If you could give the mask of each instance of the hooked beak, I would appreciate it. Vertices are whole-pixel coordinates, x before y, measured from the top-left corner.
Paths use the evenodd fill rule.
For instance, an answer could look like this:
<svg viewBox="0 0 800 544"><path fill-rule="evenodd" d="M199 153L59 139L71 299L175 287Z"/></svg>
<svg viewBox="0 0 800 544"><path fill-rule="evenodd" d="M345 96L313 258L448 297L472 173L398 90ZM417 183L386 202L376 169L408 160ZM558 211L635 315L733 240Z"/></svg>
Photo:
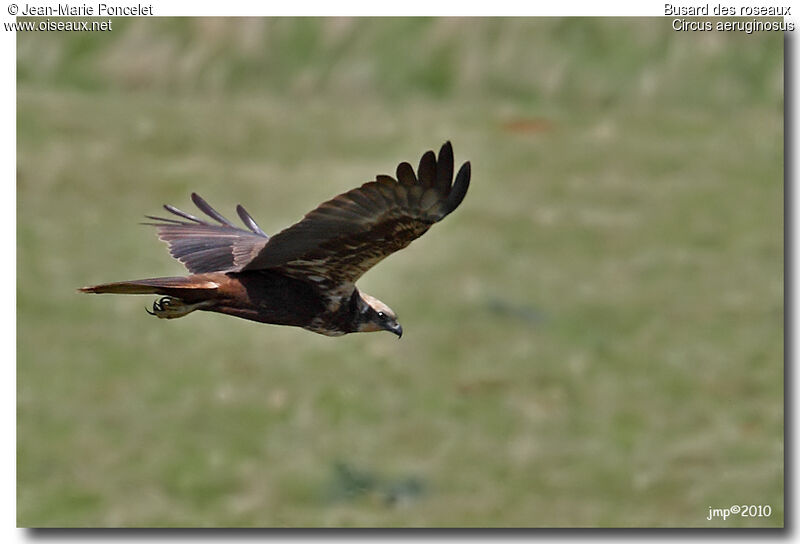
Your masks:
<svg viewBox="0 0 800 544"><path fill-rule="evenodd" d="M385 329L390 332L398 336L398 339L402 337L403 331L402 326L398 323L394 322L396 323L387 323Z"/></svg>

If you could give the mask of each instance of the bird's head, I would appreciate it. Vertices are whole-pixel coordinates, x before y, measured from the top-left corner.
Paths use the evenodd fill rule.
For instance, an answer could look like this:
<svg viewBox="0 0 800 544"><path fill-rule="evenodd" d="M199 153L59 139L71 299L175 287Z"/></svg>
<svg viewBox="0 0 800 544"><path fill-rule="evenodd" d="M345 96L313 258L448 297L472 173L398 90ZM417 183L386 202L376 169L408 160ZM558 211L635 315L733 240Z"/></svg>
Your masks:
<svg viewBox="0 0 800 544"><path fill-rule="evenodd" d="M395 312L385 304L379 300L371 296L364 293L359 293L358 325L356 330L360 332L389 331L401 338L403 330L397 319Z"/></svg>

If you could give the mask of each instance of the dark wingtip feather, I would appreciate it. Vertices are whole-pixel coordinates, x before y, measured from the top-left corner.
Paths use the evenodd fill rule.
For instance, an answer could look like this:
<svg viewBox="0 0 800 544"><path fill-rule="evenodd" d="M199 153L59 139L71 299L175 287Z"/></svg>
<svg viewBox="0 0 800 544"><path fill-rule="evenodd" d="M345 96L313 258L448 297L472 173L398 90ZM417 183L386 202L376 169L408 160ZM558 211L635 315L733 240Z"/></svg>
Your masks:
<svg viewBox="0 0 800 544"><path fill-rule="evenodd" d="M453 154L452 146L451 142L448 140L441 146L438 157L441 162L442 157L448 155L452 156Z"/></svg>
<svg viewBox="0 0 800 544"><path fill-rule="evenodd" d="M228 219L223 216L212 207L201 197L196 193L192 192L191 197L192 200L198 208L206 214L222 224L228 226L235 228L235 226Z"/></svg>
<svg viewBox="0 0 800 544"><path fill-rule="evenodd" d="M397 167L396 172L397 178L399 182L405 185L411 186L417 184L417 179L412 166L407 162L401 162Z"/></svg>
<svg viewBox="0 0 800 544"><path fill-rule="evenodd" d="M165 210L169 211L171 213L189 220L200 224L204 224L204 221L171 205L165 203L163 206Z"/></svg>
<svg viewBox="0 0 800 544"><path fill-rule="evenodd" d="M417 175L419 182L424 185L430 187L436 182L436 157L433 151L429 150L422 155L419 163Z"/></svg>
<svg viewBox="0 0 800 544"><path fill-rule="evenodd" d="M435 188L441 193L446 194L450 187L453 177L454 162L452 146L450 141L446 141L441 147L439 153L436 168L436 175Z"/></svg>
<svg viewBox="0 0 800 544"><path fill-rule="evenodd" d="M445 203L445 215L449 214L458 207L463 200L468 190L471 176L471 166L469 160L463 164L458 173Z"/></svg>
<svg viewBox="0 0 800 544"><path fill-rule="evenodd" d="M255 233L268 238L268 236L259 226L248 212L244 208L241 204L238 204L236 209L239 216L247 227Z"/></svg>
<svg viewBox="0 0 800 544"><path fill-rule="evenodd" d="M397 179L396 181L393 177L386 175L377 175L375 180L379 183L392 185L397 183Z"/></svg>
<svg viewBox="0 0 800 544"><path fill-rule="evenodd" d="M177 220L169 218L157 217L158 216L145 215L145 218L158 222L140 222L139 224L145 225L156 226L162 226L165 224L181 225L185 224L184 222Z"/></svg>

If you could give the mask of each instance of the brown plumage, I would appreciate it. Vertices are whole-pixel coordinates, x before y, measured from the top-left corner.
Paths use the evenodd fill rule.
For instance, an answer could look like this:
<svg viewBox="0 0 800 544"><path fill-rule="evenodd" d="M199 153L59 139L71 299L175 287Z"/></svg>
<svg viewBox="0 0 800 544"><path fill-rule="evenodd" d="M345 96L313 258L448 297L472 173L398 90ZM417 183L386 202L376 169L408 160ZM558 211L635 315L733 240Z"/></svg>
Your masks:
<svg viewBox="0 0 800 544"><path fill-rule="evenodd" d="M405 247L458 207L465 196L470 183L470 162L463 163L453 183L454 164L451 144L447 142L441 148L437 159L433 151L425 152L416 173L406 161L397 166L396 179L385 175L321 204L297 223L269 238L240 204L237 213L248 230L237 227L196 194L191 194L194 205L217 223L211 223L166 204L165 209L181 219L147 216L157 228L158 237L167 243L171 255L185 265L192 275L185 277L156 278L98 285L80 289L86 293L165 294L153 304L152 314L162 318L181 317L195 310L213 311L265 323L295 326L330 336L384 330L401 336L402 330L393 311L382 302L358 290L354 284L366 271L392 253Z"/></svg>

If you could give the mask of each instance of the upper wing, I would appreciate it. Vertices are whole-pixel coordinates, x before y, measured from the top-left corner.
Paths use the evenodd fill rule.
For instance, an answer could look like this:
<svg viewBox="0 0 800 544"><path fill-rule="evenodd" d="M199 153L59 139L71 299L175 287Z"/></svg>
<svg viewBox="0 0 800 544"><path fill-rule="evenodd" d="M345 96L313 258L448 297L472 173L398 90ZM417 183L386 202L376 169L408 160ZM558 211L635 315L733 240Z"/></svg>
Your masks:
<svg viewBox="0 0 800 544"><path fill-rule="evenodd" d="M340 195L322 204L294 225L274 235L241 270L277 269L289 275L307 278L331 286L352 284L365 272L388 255L405 247L459 206L466 194L470 179L470 163L466 162L461 167L453 184L454 163L451 143L447 142L442 146L437 160L432 150L422 156L416 176L410 164L403 162L397 166L397 180L389 176L377 176L376 180Z"/></svg>
<svg viewBox="0 0 800 544"><path fill-rule="evenodd" d="M184 219L180 220L146 216L156 222L147 224L156 226L159 238L168 244L170 254L184 264L191 273L237 270L250 261L267 243L269 238L261 229L241 205L237 206L237 212L249 231L237 227L215 210L197 194L191 193L192 200L199 209L219 223L211 224L169 205L163 206L166 210Z"/></svg>

